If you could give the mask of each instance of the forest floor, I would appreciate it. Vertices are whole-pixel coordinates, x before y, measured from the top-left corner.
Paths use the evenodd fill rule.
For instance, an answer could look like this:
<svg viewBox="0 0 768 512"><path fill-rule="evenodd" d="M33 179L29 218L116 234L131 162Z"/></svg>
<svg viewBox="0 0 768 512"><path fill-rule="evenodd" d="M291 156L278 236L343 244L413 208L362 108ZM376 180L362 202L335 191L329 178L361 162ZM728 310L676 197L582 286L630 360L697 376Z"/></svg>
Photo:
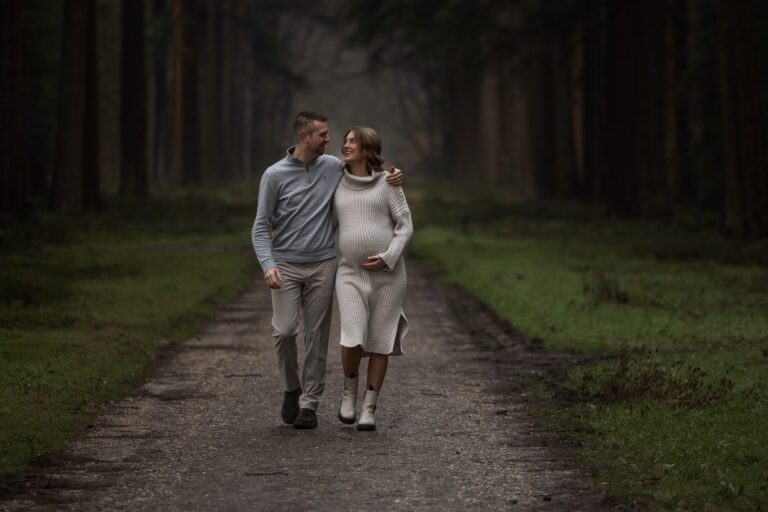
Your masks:
<svg viewBox="0 0 768 512"><path fill-rule="evenodd" d="M393 358L377 412L378 431L360 432L336 420L342 382L337 348L331 336L326 391L319 410L319 428L305 431L280 423L281 390L272 349L269 294L259 279L239 298L223 307L204 331L174 346L153 376L126 398L111 403L80 438L73 441L40 468L0 479L0 511L97 510L351 510L604 510L621 508L607 500L603 486L590 484L561 433L534 423L530 415L531 400L524 392L531 380L545 378L550 371L582 356L544 351L464 292L432 280L426 268L409 261L409 295L406 309L411 325L403 357ZM481 346L490 338L501 342L505 349L490 350Z"/></svg>

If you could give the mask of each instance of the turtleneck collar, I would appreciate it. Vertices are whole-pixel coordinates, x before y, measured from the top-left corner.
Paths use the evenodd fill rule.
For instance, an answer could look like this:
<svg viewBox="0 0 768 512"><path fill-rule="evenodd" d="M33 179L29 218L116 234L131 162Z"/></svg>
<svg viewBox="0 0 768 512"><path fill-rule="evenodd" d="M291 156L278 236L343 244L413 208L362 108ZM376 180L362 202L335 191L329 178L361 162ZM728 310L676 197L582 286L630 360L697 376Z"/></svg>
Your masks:
<svg viewBox="0 0 768 512"><path fill-rule="evenodd" d="M384 171L374 172L367 176L356 176L352 174L346 169L344 169L344 174L341 181L343 187L353 190L361 190L369 187L377 182L385 173Z"/></svg>

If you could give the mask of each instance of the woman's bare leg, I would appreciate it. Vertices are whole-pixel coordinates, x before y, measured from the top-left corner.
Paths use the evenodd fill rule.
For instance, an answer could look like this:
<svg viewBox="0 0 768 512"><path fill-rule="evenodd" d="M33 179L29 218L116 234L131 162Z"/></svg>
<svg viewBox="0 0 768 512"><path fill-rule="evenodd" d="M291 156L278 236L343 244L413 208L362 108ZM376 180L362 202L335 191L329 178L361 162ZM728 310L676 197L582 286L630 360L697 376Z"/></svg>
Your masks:
<svg viewBox="0 0 768 512"><path fill-rule="evenodd" d="M343 369L345 377L355 377L359 371L359 367L362 355L362 350L360 346L352 348L341 346L341 354Z"/></svg>
<svg viewBox="0 0 768 512"><path fill-rule="evenodd" d="M367 379L368 386L367 389L378 392L382 387L386 373L389 356L384 354L371 354L369 359Z"/></svg>

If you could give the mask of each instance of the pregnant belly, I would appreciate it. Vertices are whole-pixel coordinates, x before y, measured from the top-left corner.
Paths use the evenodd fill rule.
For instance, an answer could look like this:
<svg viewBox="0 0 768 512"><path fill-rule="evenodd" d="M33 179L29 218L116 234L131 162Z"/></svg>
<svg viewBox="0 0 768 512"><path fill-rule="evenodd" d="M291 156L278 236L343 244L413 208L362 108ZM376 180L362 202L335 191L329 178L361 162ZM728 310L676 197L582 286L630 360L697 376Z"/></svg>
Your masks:
<svg viewBox="0 0 768 512"><path fill-rule="evenodd" d="M352 232L345 233L343 229L340 228L337 246L337 250L342 257L349 262L363 262L370 256L381 254L387 250L393 238L393 234L374 234L370 233L360 234Z"/></svg>

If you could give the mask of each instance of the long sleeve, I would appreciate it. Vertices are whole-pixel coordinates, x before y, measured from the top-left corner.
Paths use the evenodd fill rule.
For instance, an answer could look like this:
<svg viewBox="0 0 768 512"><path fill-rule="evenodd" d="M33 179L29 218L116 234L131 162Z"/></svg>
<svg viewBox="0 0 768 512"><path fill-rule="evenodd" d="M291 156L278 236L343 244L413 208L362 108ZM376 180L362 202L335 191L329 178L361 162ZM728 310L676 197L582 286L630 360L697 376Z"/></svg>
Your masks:
<svg viewBox="0 0 768 512"><path fill-rule="evenodd" d="M387 266L387 270L393 270L395 266L400 259L405 248L413 233L413 227L410 210L407 203L402 187L395 187L387 186L387 200L389 204L390 214L395 224L394 229L394 236L387 250L383 253L379 255L384 261Z"/></svg>
<svg viewBox="0 0 768 512"><path fill-rule="evenodd" d="M260 184L256 217L252 229L252 243L259 262L263 271L266 272L268 269L276 266L272 252L272 223L278 199L277 191L273 186L267 173L263 174Z"/></svg>
<svg viewBox="0 0 768 512"><path fill-rule="evenodd" d="M332 211L332 228L335 235L337 231L339 224L339 217L338 212L334 204L333 206L333 203L331 207Z"/></svg>

